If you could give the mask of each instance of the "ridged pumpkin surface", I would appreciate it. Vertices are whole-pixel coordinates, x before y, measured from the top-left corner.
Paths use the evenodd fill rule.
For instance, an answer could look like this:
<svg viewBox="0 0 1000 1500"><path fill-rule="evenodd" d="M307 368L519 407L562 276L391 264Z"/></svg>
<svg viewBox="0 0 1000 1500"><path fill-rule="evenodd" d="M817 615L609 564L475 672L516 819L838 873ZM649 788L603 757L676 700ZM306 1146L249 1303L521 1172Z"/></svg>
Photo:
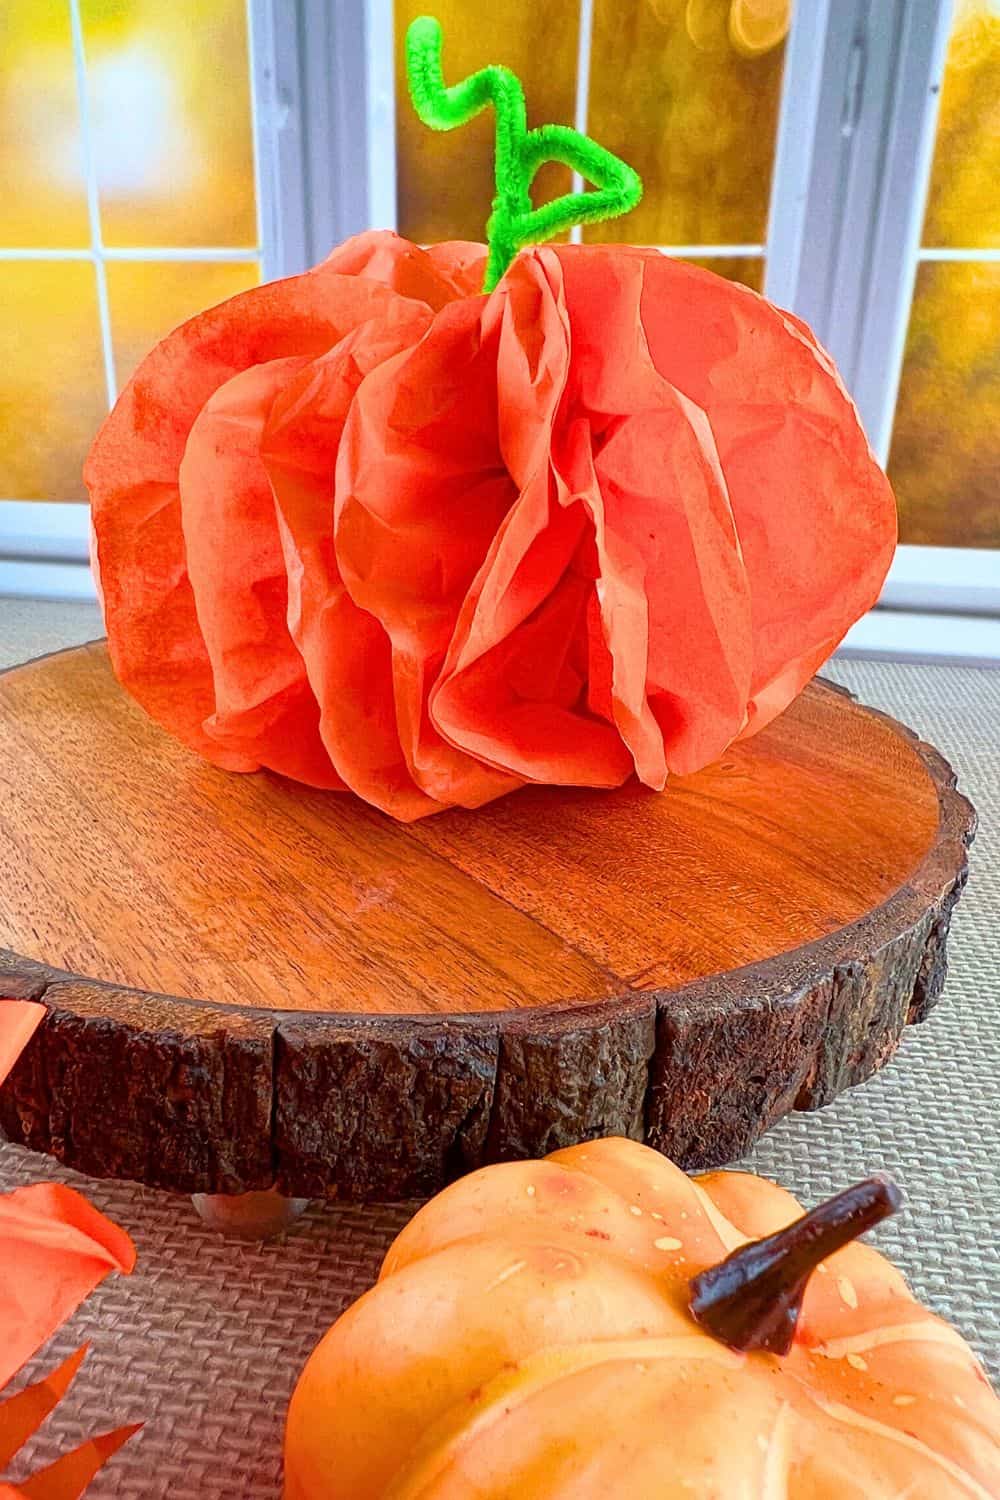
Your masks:
<svg viewBox="0 0 1000 1500"><path fill-rule="evenodd" d="M421 1210L389 1250L378 1284L337 1321L310 1359L291 1403L286 1440L286 1500L662 1500L690 1495L705 1500L996 1500L1000 1495L1000 1404L961 1335L915 1300L900 1273L877 1251L856 1243L835 1254L812 1276L790 1354L736 1354L697 1327L687 1308L689 1279L749 1239L768 1235L800 1216L800 1205L783 1189L750 1175L723 1172L692 1180L658 1153L628 1140L608 1139L561 1151L541 1161L496 1165L460 1180Z"/></svg>

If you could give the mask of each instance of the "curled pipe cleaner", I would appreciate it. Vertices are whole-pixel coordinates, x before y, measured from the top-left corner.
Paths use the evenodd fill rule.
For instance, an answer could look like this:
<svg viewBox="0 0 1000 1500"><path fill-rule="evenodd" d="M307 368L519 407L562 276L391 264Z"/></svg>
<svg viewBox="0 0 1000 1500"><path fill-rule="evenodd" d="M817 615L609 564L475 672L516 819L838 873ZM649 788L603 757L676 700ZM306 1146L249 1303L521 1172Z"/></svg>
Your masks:
<svg viewBox="0 0 1000 1500"><path fill-rule="evenodd" d="M634 207L642 196L642 180L630 166L586 136L572 128L550 124L528 130L524 92L520 81L507 67L489 65L450 88L445 85L441 65L442 31L438 20L426 16L415 19L408 29L406 41L407 73L413 106L422 122L436 130L449 130L461 125L492 103L496 113L495 179L496 195L487 227L489 254L483 290L493 289L522 245L549 240L574 223L592 223L622 215ZM530 186L538 170L548 159L562 162L595 186L593 191L568 193L537 209L531 205Z"/></svg>

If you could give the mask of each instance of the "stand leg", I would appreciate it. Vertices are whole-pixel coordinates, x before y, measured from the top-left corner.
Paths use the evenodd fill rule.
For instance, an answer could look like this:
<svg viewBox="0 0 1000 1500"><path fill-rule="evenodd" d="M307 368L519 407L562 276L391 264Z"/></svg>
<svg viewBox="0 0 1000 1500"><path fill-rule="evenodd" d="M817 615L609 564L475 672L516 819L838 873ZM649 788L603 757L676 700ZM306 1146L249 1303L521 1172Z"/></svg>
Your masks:
<svg viewBox="0 0 1000 1500"><path fill-rule="evenodd" d="M249 1240L265 1240L274 1238L289 1228L308 1208L310 1200L305 1198L287 1198L272 1188L238 1195L210 1194L192 1194L192 1201L197 1212L204 1222L224 1235Z"/></svg>

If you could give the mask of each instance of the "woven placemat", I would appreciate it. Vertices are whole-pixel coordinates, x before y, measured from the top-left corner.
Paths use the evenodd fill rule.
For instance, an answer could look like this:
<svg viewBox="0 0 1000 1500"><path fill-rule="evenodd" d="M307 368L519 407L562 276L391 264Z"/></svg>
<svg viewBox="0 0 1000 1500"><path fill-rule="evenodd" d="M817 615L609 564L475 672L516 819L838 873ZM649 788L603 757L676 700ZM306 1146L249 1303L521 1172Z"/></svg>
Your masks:
<svg viewBox="0 0 1000 1500"><path fill-rule="evenodd" d="M182 1500L277 1500L280 1490L280 1441L284 1410L298 1371L323 1330L373 1280L382 1254L409 1214L406 1206L310 1212L284 1241L258 1246L225 1241L202 1226L189 1202L128 1185L90 1182L7 1144L0 1147L0 1188L54 1178L74 1182L135 1237L140 1260L134 1276L108 1281L51 1343L34 1370L49 1366L85 1339L93 1350L70 1395L24 1456L32 1468L96 1429L138 1419L147 1425L93 1484L92 1496ZM831 673L859 695L915 727L949 757L982 816L970 883L953 925L950 977L944 999L925 1027L913 1029L889 1069L822 1113L783 1120L745 1164L780 1181L811 1203L873 1170L888 1170L907 1189L908 1211L879 1230L877 1243L901 1263L917 1293L955 1321L1000 1381L1000 1253L995 1215L1000 1193L1000 848L1000 672L838 661Z"/></svg>

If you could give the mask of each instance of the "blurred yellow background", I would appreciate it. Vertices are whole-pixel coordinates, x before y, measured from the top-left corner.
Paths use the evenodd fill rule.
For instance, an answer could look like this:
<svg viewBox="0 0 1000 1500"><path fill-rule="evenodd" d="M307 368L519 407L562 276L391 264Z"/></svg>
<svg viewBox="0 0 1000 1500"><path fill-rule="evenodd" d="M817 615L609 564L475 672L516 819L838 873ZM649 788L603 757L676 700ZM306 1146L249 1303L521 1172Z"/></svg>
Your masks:
<svg viewBox="0 0 1000 1500"><path fill-rule="evenodd" d="M762 244L765 235L790 0L640 0L623 6L619 0L595 0L587 115L587 133L634 165L645 180L645 197L625 219L595 226L591 238L668 245ZM501 5L479 7L466 0L438 0L434 7L444 31L443 65L447 82L456 82L490 61L502 61L519 76L525 88L530 124L575 121L580 0L507 0ZM489 111L449 135L430 134L407 106L403 40L410 22L427 9L426 0L396 0L397 142L399 228L418 242L452 237L482 239L493 196L493 121ZM569 171L552 163L540 172L533 194L539 203L570 189ZM763 267L730 260L716 270L759 284Z"/></svg>
<svg viewBox="0 0 1000 1500"><path fill-rule="evenodd" d="M80 0L92 145L103 244L113 250L253 249L257 241L245 0ZM3 260L0 271L0 498L74 500L85 498L80 472L85 451L107 406L94 264L88 260ZM68 0L0 0L0 183L0 247L86 251L91 243L77 81ZM155 340L198 310L259 281L259 264L151 260L106 262L106 280L112 344L119 387Z"/></svg>
<svg viewBox="0 0 1000 1500"><path fill-rule="evenodd" d="M201 247L254 254L256 226L245 0L81 0L91 150L102 241L112 252L104 273L113 355L119 387L154 341L190 314L259 280L256 259L216 263L196 255ZM587 103L588 131L643 172L647 194L635 214L591 233L666 246L764 246L791 0L594 0L594 35ZM1000 464L1000 263L967 258L919 264L889 469L898 493L904 541L1000 547L996 474ZM96 271L92 258L0 260L0 498L80 500L82 458L107 404ZM82 124L68 0L3 0L2 72L0 76L0 248L89 255L91 244ZM1000 0L957 0L923 244L943 254L1000 248ZM493 59L506 61L525 82L531 122L574 120L577 106L579 0L508 0L502 5L436 0L445 34L445 75L453 81ZM482 236L492 197L493 121L488 114L447 137L427 132L409 108L400 70L397 148L400 229L415 240ZM704 256L691 258L760 289L766 267L762 254ZM569 190L569 173L551 164L536 184L540 200ZM396 0L397 66L404 29L426 0ZM118 261L113 252L146 249L150 257ZM157 258L172 252L195 252L185 261Z"/></svg>
<svg viewBox="0 0 1000 1500"><path fill-rule="evenodd" d="M1000 548L1000 261L924 261L918 267L888 470L900 504L900 539L907 543ZM996 0L957 0L946 68L923 239L924 247L946 250L1000 249L1000 3Z"/></svg>

